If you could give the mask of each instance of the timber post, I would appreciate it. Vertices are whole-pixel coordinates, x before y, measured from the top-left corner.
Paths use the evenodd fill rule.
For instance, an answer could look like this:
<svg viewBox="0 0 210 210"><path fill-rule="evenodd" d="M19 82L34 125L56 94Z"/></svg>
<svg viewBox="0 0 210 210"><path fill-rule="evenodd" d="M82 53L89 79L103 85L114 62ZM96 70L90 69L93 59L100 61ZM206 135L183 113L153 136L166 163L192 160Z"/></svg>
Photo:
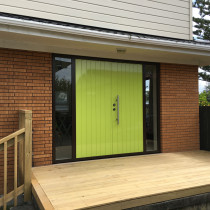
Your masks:
<svg viewBox="0 0 210 210"><path fill-rule="evenodd" d="M19 157L19 173L20 171L19 181L24 183L24 201L26 202L31 200L31 178L32 158L32 111L28 110L20 110L19 115L19 128L25 128L25 140L23 144L19 147L20 156Z"/></svg>

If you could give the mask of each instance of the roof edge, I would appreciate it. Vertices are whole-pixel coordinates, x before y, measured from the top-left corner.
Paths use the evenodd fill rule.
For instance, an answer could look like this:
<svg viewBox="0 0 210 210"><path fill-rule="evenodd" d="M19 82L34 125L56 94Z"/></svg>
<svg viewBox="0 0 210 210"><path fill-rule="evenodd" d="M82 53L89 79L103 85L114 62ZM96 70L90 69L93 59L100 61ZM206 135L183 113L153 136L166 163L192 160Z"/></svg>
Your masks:
<svg viewBox="0 0 210 210"><path fill-rule="evenodd" d="M122 33L123 34L117 33L113 33L101 30L93 30L85 28L69 26L59 25L50 23L40 22L32 20L27 20L18 18L10 17L0 16L0 25L8 26L21 27L29 30L32 29L61 33L74 35L79 36L95 38L108 40L119 41L135 44L146 45L150 45L162 47L168 47L176 49L177 48L185 50L189 50L198 51L206 53L210 55L210 44L203 44L202 42L198 42L186 40L178 40L154 38L141 36L136 34Z"/></svg>

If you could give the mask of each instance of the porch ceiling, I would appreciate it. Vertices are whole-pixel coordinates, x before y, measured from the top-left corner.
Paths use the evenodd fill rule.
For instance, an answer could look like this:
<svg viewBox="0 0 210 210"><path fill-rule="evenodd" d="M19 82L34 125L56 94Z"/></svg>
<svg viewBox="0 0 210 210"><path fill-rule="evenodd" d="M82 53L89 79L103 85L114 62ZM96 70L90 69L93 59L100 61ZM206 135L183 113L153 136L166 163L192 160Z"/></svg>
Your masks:
<svg viewBox="0 0 210 210"><path fill-rule="evenodd" d="M200 151L193 151L195 152L164 153L151 155L137 156L118 158L98 160L60 164L33 168L33 180L32 178L33 193L40 206L47 209L112 209L123 209L164 201L174 199L210 192L210 152Z"/></svg>
<svg viewBox="0 0 210 210"><path fill-rule="evenodd" d="M75 55L107 58L153 62L169 63L186 64L197 65L201 66L210 64L210 44L204 44L187 41L165 40L140 37L121 34L108 33L97 31L93 31L85 29L80 29L36 22L10 18L6 18L0 17L0 47L18 49L38 51ZM127 50L124 54L116 52L118 48Z"/></svg>

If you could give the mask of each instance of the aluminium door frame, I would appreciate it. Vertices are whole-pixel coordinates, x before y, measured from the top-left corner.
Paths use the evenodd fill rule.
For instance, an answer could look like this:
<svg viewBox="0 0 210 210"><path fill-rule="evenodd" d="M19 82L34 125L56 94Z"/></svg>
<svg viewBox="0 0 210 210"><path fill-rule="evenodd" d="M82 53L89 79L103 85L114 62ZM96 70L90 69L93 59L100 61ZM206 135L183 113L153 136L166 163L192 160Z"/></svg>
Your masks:
<svg viewBox="0 0 210 210"><path fill-rule="evenodd" d="M160 63L147 62L135 61L115 59L111 59L94 57L80 56L61 54L52 54L52 129L53 133L52 138L52 149L53 163L59 163L70 162L90 160L110 158L121 157L140 155L147 154L153 154L161 152L160 143ZM143 152L117 154L101 156L90 157L80 158L76 158L76 77L75 72L76 68L75 61L77 59L100 61L115 62L122 63L141 64L143 72L142 77L143 75L143 109ZM72 103L72 155L72 159L59 160L59 161L55 159L55 142L54 138L55 134L55 88L54 90L55 84L55 62L54 57L62 57L71 59L71 63L72 63L71 67L72 87L71 99ZM156 106L158 116L157 119L157 143L158 147L157 150L147 152L146 149L146 107L145 100L146 102L145 87L145 71L144 64L151 64L156 66L157 80L156 95L157 93L157 108Z"/></svg>

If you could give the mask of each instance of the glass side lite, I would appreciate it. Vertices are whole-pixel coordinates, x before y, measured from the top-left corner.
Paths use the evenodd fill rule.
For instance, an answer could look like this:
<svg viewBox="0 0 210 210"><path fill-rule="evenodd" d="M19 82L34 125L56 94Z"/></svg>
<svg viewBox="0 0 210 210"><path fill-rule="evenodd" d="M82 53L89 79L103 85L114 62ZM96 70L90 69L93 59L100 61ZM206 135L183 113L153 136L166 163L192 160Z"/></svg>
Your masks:
<svg viewBox="0 0 210 210"><path fill-rule="evenodd" d="M146 110L146 151L155 151L158 149L157 138L157 78L156 65L151 65L147 64L144 67L144 71L145 91L145 95L146 101L145 99L146 106L145 104Z"/></svg>
<svg viewBox="0 0 210 210"><path fill-rule="evenodd" d="M55 62L54 81L54 93L55 101L54 99L55 119L54 135L55 155L55 159L56 161L60 160L71 159L72 157L72 113L71 109L72 105L71 99L72 79L71 73L72 69L71 63L71 59L62 57L55 57L54 64Z"/></svg>

